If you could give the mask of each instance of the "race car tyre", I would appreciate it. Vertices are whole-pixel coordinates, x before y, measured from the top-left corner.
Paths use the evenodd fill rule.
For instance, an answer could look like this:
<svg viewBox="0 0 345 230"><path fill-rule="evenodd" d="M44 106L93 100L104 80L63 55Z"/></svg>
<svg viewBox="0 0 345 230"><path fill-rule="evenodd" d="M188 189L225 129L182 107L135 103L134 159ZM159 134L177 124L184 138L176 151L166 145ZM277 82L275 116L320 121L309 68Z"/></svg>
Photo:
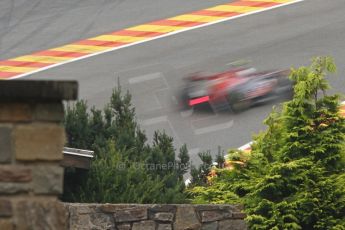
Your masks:
<svg viewBox="0 0 345 230"><path fill-rule="evenodd" d="M244 100L242 101L241 101L234 103L230 105L233 112L237 113L243 111L247 109L251 106L251 101L249 100Z"/></svg>
<svg viewBox="0 0 345 230"><path fill-rule="evenodd" d="M249 99L243 99L245 98L242 94L236 93L232 94L230 94L228 98L231 110L235 113L238 113L247 109L251 107L252 103L253 102Z"/></svg>

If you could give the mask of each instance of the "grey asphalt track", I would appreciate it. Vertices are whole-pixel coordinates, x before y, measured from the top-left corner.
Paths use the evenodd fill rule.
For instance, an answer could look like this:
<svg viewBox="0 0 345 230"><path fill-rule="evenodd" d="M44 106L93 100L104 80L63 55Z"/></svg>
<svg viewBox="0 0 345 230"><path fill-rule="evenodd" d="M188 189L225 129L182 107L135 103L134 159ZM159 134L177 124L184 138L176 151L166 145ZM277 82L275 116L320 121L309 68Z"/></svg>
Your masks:
<svg viewBox="0 0 345 230"><path fill-rule="evenodd" d="M36 51L43 50L65 44L136 25L169 17L223 3L230 2L230 0L215 0L209 1L201 0L139 0L35 0L0 0L0 59L6 59Z"/></svg>
<svg viewBox="0 0 345 230"><path fill-rule="evenodd" d="M252 108L240 114L225 112L215 114L209 111L181 111L175 101L176 93L183 84L182 77L189 73L202 70L218 70L228 63L238 59L250 59L255 67L262 70L304 65L309 64L311 57L318 55L330 55L334 57L338 66L338 77L332 76L330 80L333 87L333 92L344 93L345 59L345 7L344 0L307 0L300 3L190 31L104 54L44 71L25 78L34 79L78 80L80 84L80 98L86 99L90 105L102 108L109 98L118 78L124 88L130 90L140 123L150 137L155 129L165 129L167 133L173 136L177 147L186 142L191 150L193 160L196 161L196 153L200 150L210 149L215 153L219 145L223 148L238 147L250 141L253 134L265 129L262 122L271 110L272 103ZM40 47L41 41L44 49L76 40L156 19L160 19L218 4L225 1L163 1L156 5L154 1L144 0L148 4L138 10L134 1L103 1L106 7L87 1L86 6L82 7L81 0L64 7L47 7L47 24L39 17L44 17L41 11L32 9L23 19L31 28L21 29L20 16L18 25L10 27L9 34L2 34L1 58L7 58L26 53ZM75 16L76 24L69 28L68 24ZM140 13L137 18L128 18L130 13ZM88 16L93 9L95 16ZM49 15L55 15L56 23ZM113 20L124 20L109 24Z"/></svg>

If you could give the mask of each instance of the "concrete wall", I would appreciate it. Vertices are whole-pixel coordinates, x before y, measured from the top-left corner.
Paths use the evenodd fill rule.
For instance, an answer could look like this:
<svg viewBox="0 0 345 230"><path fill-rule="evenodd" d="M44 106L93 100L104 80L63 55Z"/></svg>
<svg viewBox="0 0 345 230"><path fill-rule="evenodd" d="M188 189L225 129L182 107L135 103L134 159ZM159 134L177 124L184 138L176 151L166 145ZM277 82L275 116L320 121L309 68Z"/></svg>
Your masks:
<svg viewBox="0 0 345 230"><path fill-rule="evenodd" d="M232 205L152 205L130 204L78 204L62 203L56 198L63 192L63 168L59 165L63 157L62 151L65 143L65 133L62 123L64 114L62 100L75 100L77 96L77 82L29 81L0 81L0 230L29 229L38 230L71 229L75 230L84 229L151 230L163 230L198 229L223 230L228 229L241 230L245 229L244 216L240 206Z"/></svg>

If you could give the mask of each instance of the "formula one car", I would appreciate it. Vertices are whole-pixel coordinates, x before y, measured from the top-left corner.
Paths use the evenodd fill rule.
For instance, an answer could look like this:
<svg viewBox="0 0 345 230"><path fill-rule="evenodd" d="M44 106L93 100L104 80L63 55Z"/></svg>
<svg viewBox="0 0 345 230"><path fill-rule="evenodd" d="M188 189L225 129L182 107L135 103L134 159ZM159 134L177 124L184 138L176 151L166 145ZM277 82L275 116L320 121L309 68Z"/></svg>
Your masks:
<svg viewBox="0 0 345 230"><path fill-rule="evenodd" d="M292 95L292 90L293 86L292 81L287 77L290 71L268 71L260 72L253 68L233 68L224 72L212 74L206 74L200 73L194 74L186 78L186 87L183 91L182 95L182 99L185 105L190 108L206 104L211 105L212 109L216 111L226 109L230 109L235 112L239 112L248 108L255 104L265 102L279 97L285 95Z"/></svg>

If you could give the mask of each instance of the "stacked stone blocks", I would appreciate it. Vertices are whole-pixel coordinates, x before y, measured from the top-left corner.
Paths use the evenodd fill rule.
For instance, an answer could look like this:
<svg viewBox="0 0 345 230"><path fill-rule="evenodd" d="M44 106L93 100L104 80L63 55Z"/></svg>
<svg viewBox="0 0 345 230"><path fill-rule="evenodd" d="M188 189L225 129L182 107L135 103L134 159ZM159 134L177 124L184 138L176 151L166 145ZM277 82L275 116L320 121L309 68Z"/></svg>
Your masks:
<svg viewBox="0 0 345 230"><path fill-rule="evenodd" d="M65 209L61 203L57 201L57 196L63 192L63 168L58 164L63 157L62 150L65 143L65 133L62 123L64 114L62 100L74 100L77 96L77 82L29 81L1 81L0 86L0 225L2 230L21 229L65 229L66 223Z"/></svg>
<svg viewBox="0 0 345 230"><path fill-rule="evenodd" d="M157 205L159 204L80 204L64 203L68 214L68 229L98 229L121 230L243 230L247 228L244 220L245 216L242 211L242 207L238 205L202 205L176 204Z"/></svg>

